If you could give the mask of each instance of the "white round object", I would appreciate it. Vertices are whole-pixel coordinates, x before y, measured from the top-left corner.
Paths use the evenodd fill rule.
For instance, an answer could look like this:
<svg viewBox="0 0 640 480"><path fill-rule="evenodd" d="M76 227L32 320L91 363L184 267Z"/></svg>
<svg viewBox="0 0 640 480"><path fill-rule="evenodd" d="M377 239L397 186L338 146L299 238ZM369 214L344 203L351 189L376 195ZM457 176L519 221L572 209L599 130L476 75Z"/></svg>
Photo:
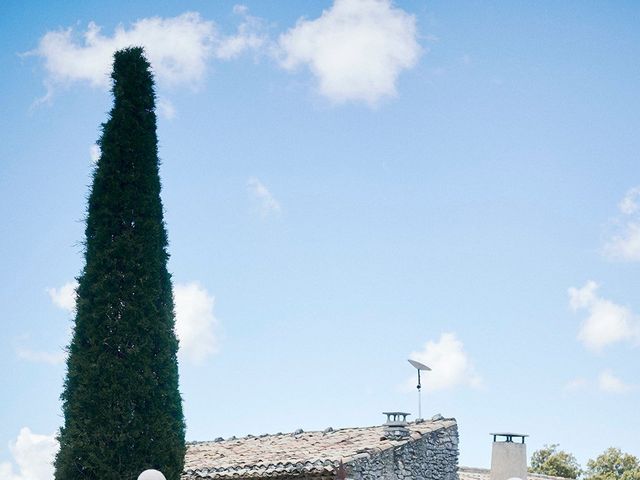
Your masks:
<svg viewBox="0 0 640 480"><path fill-rule="evenodd" d="M159 471L154 469L149 469L144 471L139 475L137 480L166 480L165 476Z"/></svg>

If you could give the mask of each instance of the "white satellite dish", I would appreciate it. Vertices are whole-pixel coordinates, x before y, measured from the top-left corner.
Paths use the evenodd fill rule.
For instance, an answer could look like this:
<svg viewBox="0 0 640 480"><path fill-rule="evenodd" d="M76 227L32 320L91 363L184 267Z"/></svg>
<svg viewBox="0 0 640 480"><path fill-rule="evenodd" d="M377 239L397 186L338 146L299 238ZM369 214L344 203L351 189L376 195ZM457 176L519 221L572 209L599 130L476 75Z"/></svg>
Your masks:
<svg viewBox="0 0 640 480"><path fill-rule="evenodd" d="M417 361L410 359L407 361L418 370L431 371L431 368Z"/></svg>
<svg viewBox="0 0 640 480"><path fill-rule="evenodd" d="M431 371L431 368L422 363L408 358L408 362L417 370L417 381L418 379L417 386L419 403L419 411L417 420L422 419L421 412L421 378L420 371Z"/></svg>

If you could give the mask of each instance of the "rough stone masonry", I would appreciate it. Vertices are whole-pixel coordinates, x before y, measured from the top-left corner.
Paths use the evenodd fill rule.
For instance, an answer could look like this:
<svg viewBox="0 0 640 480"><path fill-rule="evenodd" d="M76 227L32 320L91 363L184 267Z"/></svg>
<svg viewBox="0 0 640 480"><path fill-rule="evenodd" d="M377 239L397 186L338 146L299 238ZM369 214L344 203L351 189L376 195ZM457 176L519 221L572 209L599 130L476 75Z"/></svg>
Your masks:
<svg viewBox="0 0 640 480"><path fill-rule="evenodd" d="M382 451L378 454L352 460L346 467L348 477L357 480L391 479L396 480L418 479L423 480L457 480L458 461L458 435L457 424L428 433L415 440Z"/></svg>

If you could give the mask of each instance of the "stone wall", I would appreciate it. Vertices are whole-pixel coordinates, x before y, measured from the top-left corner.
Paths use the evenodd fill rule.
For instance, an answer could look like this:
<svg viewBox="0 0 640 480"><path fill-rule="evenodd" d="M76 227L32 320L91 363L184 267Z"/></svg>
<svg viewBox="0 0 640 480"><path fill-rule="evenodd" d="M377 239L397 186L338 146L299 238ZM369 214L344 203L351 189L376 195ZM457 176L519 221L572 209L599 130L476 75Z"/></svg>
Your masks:
<svg viewBox="0 0 640 480"><path fill-rule="evenodd" d="M457 424L428 433L419 438L375 454L363 453L362 457L350 461L345 465L348 475L348 479L359 480L458 480L457 472L458 466L458 435Z"/></svg>

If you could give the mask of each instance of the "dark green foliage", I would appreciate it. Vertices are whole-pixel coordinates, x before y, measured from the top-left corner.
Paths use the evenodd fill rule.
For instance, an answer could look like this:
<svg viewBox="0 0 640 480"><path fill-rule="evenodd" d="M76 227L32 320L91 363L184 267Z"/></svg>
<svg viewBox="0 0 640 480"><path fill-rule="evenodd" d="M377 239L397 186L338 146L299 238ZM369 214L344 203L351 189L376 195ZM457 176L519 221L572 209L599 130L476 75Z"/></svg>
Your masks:
<svg viewBox="0 0 640 480"><path fill-rule="evenodd" d="M558 444L546 445L541 449L536 451L532 454L530 472L534 473L576 479L581 473L581 469L575 457L571 454L558 449Z"/></svg>
<svg viewBox="0 0 640 480"><path fill-rule="evenodd" d="M113 83L114 105L100 141L101 156L94 173L86 223L86 264L79 280L75 328L70 346L63 400L64 425L59 433L60 449L55 462L55 480L87 479L94 480L135 480L144 469L154 468L163 472L168 480L178 480L183 466L185 450L184 434L185 428L180 394L178 388L177 341L174 331L174 311L170 276L167 270L167 240L160 197L153 79L141 48L130 48L115 53Z"/></svg>
<svg viewBox="0 0 640 480"><path fill-rule="evenodd" d="M587 471L585 476L586 480L640 480L640 460L632 454L624 453L619 448L609 448L595 459L587 461Z"/></svg>

